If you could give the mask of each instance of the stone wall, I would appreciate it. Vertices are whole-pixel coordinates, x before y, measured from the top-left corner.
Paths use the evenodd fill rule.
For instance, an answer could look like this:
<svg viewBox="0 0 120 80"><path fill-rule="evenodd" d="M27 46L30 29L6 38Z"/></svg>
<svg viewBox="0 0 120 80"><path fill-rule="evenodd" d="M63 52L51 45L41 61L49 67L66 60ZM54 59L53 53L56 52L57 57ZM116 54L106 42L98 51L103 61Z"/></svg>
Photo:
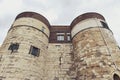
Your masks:
<svg viewBox="0 0 120 80"><path fill-rule="evenodd" d="M114 80L118 79L119 80L120 72L120 49L117 44L114 38L112 33L108 27L104 19L101 15L94 13L90 13L80 16L74 20L71 26L67 26L69 30L64 31L61 29L56 27L56 30L51 34L55 34L50 36L56 38L50 39L49 37L51 28L48 21L43 17L40 15L36 13L32 13L28 12L29 13L24 13L19 15L8 32L7 36L0 48L0 80ZM72 39L72 43L68 42L68 40L67 39L65 44L65 41L58 41L59 43L53 43L49 43L49 39L52 40L56 40L56 42L57 42L56 35L56 34L61 32L62 32L66 33L71 32ZM30 53L31 47L32 46L33 46L40 50L40 54L36 57L35 55ZM19 45L18 50L12 51L9 46L14 43L20 44ZM102 20L103 24L101 22ZM112 79L115 78L117 79Z"/></svg>
<svg viewBox="0 0 120 80"><path fill-rule="evenodd" d="M104 20L93 18L89 18L84 20L83 20L79 22L73 27L71 31L71 35L72 37L76 35L79 31L90 28L91 27L99 27L97 26L102 27L103 27L100 21L105 22Z"/></svg>
<svg viewBox="0 0 120 80"><path fill-rule="evenodd" d="M71 68L75 68L76 71L77 69L76 80L111 80L113 79L113 75L115 72L119 72L118 68L120 64L120 52L115 40L114 39L113 35L110 30L103 28L92 28L81 31L77 34L73 39L74 62L73 65L75 65ZM120 75L120 73L117 74Z"/></svg>
<svg viewBox="0 0 120 80"><path fill-rule="evenodd" d="M47 77L46 75L47 79L45 80L73 80L71 76L70 78L68 71L69 72L70 69L69 69L72 63L71 57L72 53L72 44L68 43L60 44L56 43L58 44L52 43L50 43L48 49L47 57L46 62L46 69Z"/></svg>
<svg viewBox="0 0 120 80"><path fill-rule="evenodd" d="M22 19L18 19L17 22L14 23L9 31L7 36L3 44L0 49L0 79L5 80L42 80L42 79L44 80L45 74L45 62L47 50L48 44L48 39L47 35L49 35L49 31L47 31L48 29L43 23L34 19L28 19L20 18ZM39 57L33 55L29 53L30 51L30 47L32 46L36 47L40 49L40 53ZM12 43L18 43L19 45L19 49L17 51L13 52L10 50L9 49L9 48ZM46 28L43 33L41 30L40 31L42 25L43 26ZM33 21L37 21L39 26L36 27L35 25L38 25ZM24 21L24 25L23 23ZM46 36L45 34L46 32Z"/></svg>
<svg viewBox="0 0 120 80"><path fill-rule="evenodd" d="M25 52L25 50L24 48L27 47L27 46L23 47L22 44L21 45L23 48L20 49L22 50L17 51L20 53L6 54L1 54L0 61L0 74L1 72L0 78L2 78L4 80L16 80L17 77L17 80L75 80L75 77L77 76L70 75L71 69L70 70L72 63L73 65L73 56L72 58L73 53L72 52L73 48L71 43L62 44L50 43L48 47L46 48L49 50L45 50L48 52L44 52L44 54L41 53L39 57L39 58L33 56L29 54L28 53L30 52Z"/></svg>

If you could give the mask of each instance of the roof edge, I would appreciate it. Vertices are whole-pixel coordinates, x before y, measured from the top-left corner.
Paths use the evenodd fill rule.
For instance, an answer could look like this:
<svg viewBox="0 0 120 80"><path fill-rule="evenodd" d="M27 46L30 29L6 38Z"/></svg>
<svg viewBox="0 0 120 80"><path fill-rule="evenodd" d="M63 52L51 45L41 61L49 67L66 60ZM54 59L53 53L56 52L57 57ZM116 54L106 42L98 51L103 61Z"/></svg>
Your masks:
<svg viewBox="0 0 120 80"><path fill-rule="evenodd" d="M18 16L14 19L16 20L23 17L27 17L34 18L41 21L48 26L49 29L50 25L50 24L48 20L43 16L42 15L35 12L25 11L27 12L23 12L17 15Z"/></svg>
<svg viewBox="0 0 120 80"><path fill-rule="evenodd" d="M104 20L106 19L100 14L95 12L87 12L89 13L85 13L81 15L80 15L73 20L70 26L71 28L72 29L75 25L83 20L90 18L96 18Z"/></svg>

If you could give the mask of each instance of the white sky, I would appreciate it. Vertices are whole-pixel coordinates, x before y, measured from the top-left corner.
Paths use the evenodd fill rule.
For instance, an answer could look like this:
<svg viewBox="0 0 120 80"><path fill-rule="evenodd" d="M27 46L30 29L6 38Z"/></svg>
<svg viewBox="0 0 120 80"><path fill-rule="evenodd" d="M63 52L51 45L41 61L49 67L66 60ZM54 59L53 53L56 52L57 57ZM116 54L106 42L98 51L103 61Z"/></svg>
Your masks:
<svg viewBox="0 0 120 80"><path fill-rule="evenodd" d="M41 14L48 19L51 25L70 25L70 24L74 19L75 18L80 15L87 12L96 12L102 14L105 18L110 28L113 32L116 39L120 46L120 27L119 29L120 23L120 0L0 0L0 34L0 44L2 44L3 40L4 40L8 30L12 24L16 16L20 13L26 11L31 11L36 12L40 14Z"/></svg>

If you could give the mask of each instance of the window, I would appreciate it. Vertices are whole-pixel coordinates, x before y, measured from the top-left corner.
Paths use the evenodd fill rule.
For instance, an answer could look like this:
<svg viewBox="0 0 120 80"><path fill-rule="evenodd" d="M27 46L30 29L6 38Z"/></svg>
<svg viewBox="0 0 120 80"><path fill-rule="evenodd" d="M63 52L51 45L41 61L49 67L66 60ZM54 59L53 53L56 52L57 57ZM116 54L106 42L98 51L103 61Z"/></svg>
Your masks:
<svg viewBox="0 0 120 80"><path fill-rule="evenodd" d="M56 33L57 37L57 41L64 41L64 39L65 33Z"/></svg>
<svg viewBox="0 0 120 80"><path fill-rule="evenodd" d="M46 28L42 26L41 32L42 31L43 33L45 29Z"/></svg>
<svg viewBox="0 0 120 80"><path fill-rule="evenodd" d="M40 51L40 49L36 47L32 46L31 45L29 54L39 57Z"/></svg>
<svg viewBox="0 0 120 80"><path fill-rule="evenodd" d="M9 50L11 50L11 54L13 52L16 52L18 50L19 46L19 44L17 43L11 43L11 44L8 49Z"/></svg>
<svg viewBox="0 0 120 80"><path fill-rule="evenodd" d="M101 22L102 26L105 28L109 29L108 25L106 23L102 21Z"/></svg>
<svg viewBox="0 0 120 80"><path fill-rule="evenodd" d="M120 80L120 77L116 74L113 75L113 80Z"/></svg>
<svg viewBox="0 0 120 80"><path fill-rule="evenodd" d="M62 57L61 55L59 58L59 65L61 65Z"/></svg>
<svg viewBox="0 0 120 80"><path fill-rule="evenodd" d="M64 35L57 35L57 40L60 41L64 41Z"/></svg>
<svg viewBox="0 0 120 80"><path fill-rule="evenodd" d="M70 35L67 35L67 40L70 41L71 40Z"/></svg>

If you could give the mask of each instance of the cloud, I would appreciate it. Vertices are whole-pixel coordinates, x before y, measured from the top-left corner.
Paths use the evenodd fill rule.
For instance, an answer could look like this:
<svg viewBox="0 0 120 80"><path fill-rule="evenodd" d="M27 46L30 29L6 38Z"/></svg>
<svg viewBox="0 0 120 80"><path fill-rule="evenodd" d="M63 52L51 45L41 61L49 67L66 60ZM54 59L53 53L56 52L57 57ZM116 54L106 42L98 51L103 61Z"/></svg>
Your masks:
<svg viewBox="0 0 120 80"><path fill-rule="evenodd" d="M0 9L2 10L0 14L1 15L9 13L14 13L19 10L22 9L22 0L11 0L13 1L7 0L3 0L0 4Z"/></svg>
<svg viewBox="0 0 120 80"><path fill-rule="evenodd" d="M33 11L41 14L47 18L52 25L55 24L68 25L78 16L84 13L89 12L97 12L101 14L105 17L107 22L109 25L109 26L113 32L120 46L120 37L119 28L120 22L119 24L120 18L120 0L11 0L0 0L0 11L1 9L0 16L0 42L1 44L4 39L8 29L9 29L15 18L19 13L26 11Z"/></svg>

